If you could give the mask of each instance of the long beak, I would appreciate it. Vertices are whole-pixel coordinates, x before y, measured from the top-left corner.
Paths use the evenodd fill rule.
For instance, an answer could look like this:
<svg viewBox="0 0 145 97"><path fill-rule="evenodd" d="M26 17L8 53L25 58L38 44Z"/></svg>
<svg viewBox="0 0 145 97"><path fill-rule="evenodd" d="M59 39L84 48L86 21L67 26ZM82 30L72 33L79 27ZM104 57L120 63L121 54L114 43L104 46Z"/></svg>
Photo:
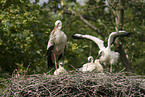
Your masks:
<svg viewBox="0 0 145 97"><path fill-rule="evenodd" d="M54 30L53 28L52 35L53 35L57 27L55 24Z"/></svg>
<svg viewBox="0 0 145 97"><path fill-rule="evenodd" d="M56 24L54 30L55 31L57 27L57 26Z"/></svg>
<svg viewBox="0 0 145 97"><path fill-rule="evenodd" d="M97 56L97 60L98 59L102 56L102 52Z"/></svg>

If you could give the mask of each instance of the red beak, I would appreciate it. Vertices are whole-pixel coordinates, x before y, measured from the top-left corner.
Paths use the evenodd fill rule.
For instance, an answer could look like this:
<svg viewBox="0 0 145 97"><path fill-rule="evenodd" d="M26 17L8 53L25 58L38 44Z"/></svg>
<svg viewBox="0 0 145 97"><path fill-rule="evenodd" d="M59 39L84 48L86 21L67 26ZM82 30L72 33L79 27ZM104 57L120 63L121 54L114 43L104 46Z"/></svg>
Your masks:
<svg viewBox="0 0 145 97"><path fill-rule="evenodd" d="M57 26L56 24L54 30L55 28L56 30Z"/></svg>
<svg viewBox="0 0 145 97"><path fill-rule="evenodd" d="M57 27L56 24L53 30L52 35L53 35Z"/></svg>
<svg viewBox="0 0 145 97"><path fill-rule="evenodd" d="M55 25L54 32L57 27L57 25Z"/></svg>

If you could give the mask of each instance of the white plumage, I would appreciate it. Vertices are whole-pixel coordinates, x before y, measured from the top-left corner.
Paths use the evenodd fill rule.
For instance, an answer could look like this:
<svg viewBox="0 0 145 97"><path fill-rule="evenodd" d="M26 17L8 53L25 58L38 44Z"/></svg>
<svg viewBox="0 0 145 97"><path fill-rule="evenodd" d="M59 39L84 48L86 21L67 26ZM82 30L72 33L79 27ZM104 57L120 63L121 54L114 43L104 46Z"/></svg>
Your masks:
<svg viewBox="0 0 145 97"><path fill-rule="evenodd" d="M89 56L88 59L88 63L93 63L94 60L92 56Z"/></svg>
<svg viewBox="0 0 145 97"><path fill-rule="evenodd" d="M100 40L100 39L90 35L85 35L77 34L73 35L73 38L77 39L80 38L84 38L89 39L93 41L97 44L100 49L99 54L100 60L99 58L100 62L102 62L106 65L107 64L111 64L110 72L112 72L112 64L116 63L119 57L119 53L117 52L111 51L110 47L113 42L114 42L115 38L119 36L123 36L128 35L128 32L124 31L120 31L118 32L112 32L109 36L108 41L108 45L106 48L104 45L104 41Z"/></svg>
<svg viewBox="0 0 145 97"><path fill-rule="evenodd" d="M96 64L96 70L97 72L101 72L102 74L103 70L103 66L100 64L99 59L96 59L94 63Z"/></svg>
<svg viewBox="0 0 145 97"><path fill-rule="evenodd" d="M64 68L63 66L62 68L63 63L61 62L59 63L59 67L56 71L55 69L54 75L59 75L63 73L67 73L67 72Z"/></svg>
<svg viewBox="0 0 145 97"><path fill-rule="evenodd" d="M98 72L103 72L103 68L101 64L99 63L99 59L96 59L94 64L93 62L84 64L83 67L79 68L79 71L85 72L89 71L90 72L94 70L96 70ZM92 56L90 57L88 57L88 59L91 58L91 61L93 61L93 57ZM88 60L88 61L89 61L90 60Z"/></svg>
<svg viewBox="0 0 145 97"><path fill-rule="evenodd" d="M60 60L60 59L64 53L64 51L67 41L67 37L63 31L61 31L62 26L62 22L59 20L58 19L55 23L55 27L53 31L51 32L48 43L47 48L47 54L48 68L51 67L53 67L55 63L56 70L57 68L57 61Z"/></svg>

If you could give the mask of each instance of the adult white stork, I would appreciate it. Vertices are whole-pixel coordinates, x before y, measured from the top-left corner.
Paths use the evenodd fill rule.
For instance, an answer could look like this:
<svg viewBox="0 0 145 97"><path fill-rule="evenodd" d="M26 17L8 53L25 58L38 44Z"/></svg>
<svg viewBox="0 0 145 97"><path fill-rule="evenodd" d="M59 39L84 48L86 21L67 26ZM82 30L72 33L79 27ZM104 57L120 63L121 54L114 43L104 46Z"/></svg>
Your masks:
<svg viewBox="0 0 145 97"><path fill-rule="evenodd" d="M55 70L54 75L58 75L63 73L67 73L68 72L64 69L63 64L61 61L59 64L59 68Z"/></svg>
<svg viewBox="0 0 145 97"><path fill-rule="evenodd" d="M103 68L101 64L99 63L99 59L96 59L94 63L93 61L93 57L91 56L89 56L88 59L88 63L85 64L80 68L77 70L84 72L88 72L89 71L90 72L94 70L96 70L98 72L103 72ZM91 63L90 61L91 58Z"/></svg>
<svg viewBox="0 0 145 97"><path fill-rule="evenodd" d="M127 36L129 33L125 31L121 31L117 32L112 32L109 36L108 41L108 45L106 48L104 45L104 41L100 40L100 39L90 35L85 35L77 34L73 35L73 38L76 39L83 39L84 38L89 39L95 42L98 46L100 50L99 53L98 58L101 58L99 59L101 63L102 62L106 65L107 64L111 64L110 71L111 73L112 71L112 64L117 62L117 61L119 57L119 53L117 52L111 51L110 47L113 42L115 41L116 37L123 36Z"/></svg>
<svg viewBox="0 0 145 97"><path fill-rule="evenodd" d="M49 39L47 47L47 56L48 68L51 67L53 67L55 63L56 70L57 68L57 61L60 60L60 59L64 53L64 50L67 43L67 37L63 31L61 31L62 26L62 22L59 20L58 19L55 23L55 27L51 33Z"/></svg>

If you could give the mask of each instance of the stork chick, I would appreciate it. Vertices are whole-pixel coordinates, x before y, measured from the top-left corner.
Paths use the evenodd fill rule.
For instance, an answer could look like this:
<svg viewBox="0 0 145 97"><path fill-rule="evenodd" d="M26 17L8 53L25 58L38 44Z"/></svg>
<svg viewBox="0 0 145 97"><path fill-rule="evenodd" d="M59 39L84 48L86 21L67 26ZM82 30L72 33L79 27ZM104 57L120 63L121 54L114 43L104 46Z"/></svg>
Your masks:
<svg viewBox="0 0 145 97"><path fill-rule="evenodd" d="M79 68L79 71L85 72L89 71L90 72L94 70L96 70L98 72L103 72L103 68L101 64L99 63L99 59L96 59L94 64L93 62L88 63L84 64L83 67ZM94 57L90 56L88 57L88 61L89 61L91 57L92 62L93 60L93 58Z"/></svg>
<svg viewBox="0 0 145 97"><path fill-rule="evenodd" d="M54 75L59 75L63 73L67 73L68 72L64 69L63 64L62 62L59 63L59 67L56 71L55 69Z"/></svg>

